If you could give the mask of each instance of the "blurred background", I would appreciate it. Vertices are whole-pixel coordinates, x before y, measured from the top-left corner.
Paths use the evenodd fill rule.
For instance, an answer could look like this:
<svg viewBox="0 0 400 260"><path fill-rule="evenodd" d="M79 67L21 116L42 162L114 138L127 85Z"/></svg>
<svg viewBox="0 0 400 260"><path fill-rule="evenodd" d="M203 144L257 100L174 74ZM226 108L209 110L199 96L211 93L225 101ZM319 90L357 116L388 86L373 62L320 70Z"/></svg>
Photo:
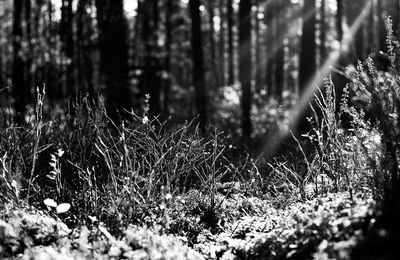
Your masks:
<svg viewBox="0 0 400 260"><path fill-rule="evenodd" d="M386 51L385 15L391 15L395 33L399 24L399 1L391 0L207 0L0 0L0 106L7 109L17 123L24 123L28 115L33 113L37 88L46 88L46 103L52 108L65 106L76 97L88 96L95 99L99 94L105 97L110 117L118 121L122 116L124 109L132 110L141 115L146 94L150 95L150 114L162 118L173 116L171 120L177 124L198 115L199 124L204 131L209 123L242 140L263 140L263 149L274 150L275 143L286 136L289 129L295 129L303 123L306 108L321 80L331 75L339 93L346 83L345 67L363 60L372 54L378 65L383 69L388 61L380 51Z"/></svg>

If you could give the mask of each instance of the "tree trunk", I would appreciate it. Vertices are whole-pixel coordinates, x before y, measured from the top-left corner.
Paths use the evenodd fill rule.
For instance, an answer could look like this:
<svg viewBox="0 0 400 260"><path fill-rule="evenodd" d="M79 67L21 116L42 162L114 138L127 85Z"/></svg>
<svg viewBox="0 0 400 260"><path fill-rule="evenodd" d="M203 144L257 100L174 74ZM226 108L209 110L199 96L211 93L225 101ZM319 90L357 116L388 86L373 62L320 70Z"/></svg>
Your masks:
<svg viewBox="0 0 400 260"><path fill-rule="evenodd" d="M234 42L233 35L234 19L233 0L228 0L227 3L227 17L228 37L228 84L230 85L234 84L235 79L234 62Z"/></svg>
<svg viewBox="0 0 400 260"><path fill-rule="evenodd" d="M28 49L26 52L25 71L24 69L25 75L25 82L27 90L27 100L30 104L31 100L31 92L33 87L32 82L32 77L33 73L32 68L33 56L33 52L30 50L33 50L32 28L32 5L31 0L25 0L25 11L26 33L26 40L28 43Z"/></svg>
<svg viewBox="0 0 400 260"><path fill-rule="evenodd" d="M203 51L202 38L200 8L200 0L189 0L189 4L190 14L192 22L192 39L191 37L193 60L193 82L195 89L196 101L196 105L197 113L199 114L200 126L201 131L205 133L207 118L207 94L205 82L204 60Z"/></svg>
<svg viewBox="0 0 400 260"><path fill-rule="evenodd" d="M251 132L252 128L251 123L251 67L252 64L251 59L251 20L250 16L251 12L251 0L240 0L239 5L239 80L241 84L242 92L241 104L242 110L242 117L241 121L242 125L242 133L244 140L249 141L251 136Z"/></svg>
<svg viewBox="0 0 400 260"><path fill-rule="evenodd" d="M375 2L376 1L372 0L372 2L368 18L368 27L367 32L368 40L367 42L368 46L368 50L367 48L368 53L373 53L377 51L376 48L377 44L376 39L376 33L375 16Z"/></svg>
<svg viewBox="0 0 400 260"><path fill-rule="evenodd" d="M388 13L391 17L393 24L393 31L395 36L398 37L399 35L399 30L400 26L399 21L399 12L400 4L399 0L389 0L388 3Z"/></svg>
<svg viewBox="0 0 400 260"><path fill-rule="evenodd" d="M107 109L111 118L117 121L119 120L118 112L122 113L124 109L131 109L131 94L128 88L128 78L127 43L126 41L127 27L124 15L122 0L96 0L97 16L99 31L100 66L100 74L104 85L107 98Z"/></svg>
<svg viewBox="0 0 400 260"><path fill-rule="evenodd" d="M256 93L260 93L261 89L262 89L261 70L261 56L260 35L260 22L259 18L260 10L260 5L259 0L256 0L255 3L256 8L255 17L255 66L254 70L255 74L255 89Z"/></svg>
<svg viewBox="0 0 400 260"><path fill-rule="evenodd" d="M340 43L340 55L338 60L336 66L339 70L343 70L346 65L345 54L343 50L344 46L343 45L343 15L344 11L343 6L343 0L337 0L337 11L335 19L335 23L337 34L337 39ZM336 93L337 100L337 104L339 104L339 100L342 96L343 90L346 84L346 78L341 74L343 73L333 72L332 75L332 80L334 84Z"/></svg>
<svg viewBox="0 0 400 260"><path fill-rule="evenodd" d="M171 68L172 36L172 26L173 4L173 0L167 0L166 19L166 41L165 46L166 50L165 65L165 70L167 71L168 75L164 83L163 96L163 110L168 113L169 109L168 110L169 103L169 93L171 84L172 74Z"/></svg>
<svg viewBox="0 0 400 260"><path fill-rule="evenodd" d="M15 118L18 123L23 123L24 119L24 115L26 107L28 100L27 95L28 97L26 85L24 81L24 62L22 56L22 45L21 43L23 34L22 29L22 19L23 1L19 0L13 0L13 18L12 33L13 55L12 78L12 88L14 100Z"/></svg>
<svg viewBox="0 0 400 260"><path fill-rule="evenodd" d="M145 66L143 82L143 86L146 92L145 94L150 94L150 110L151 114L156 116L160 114L161 110L160 103L160 96L161 84L160 69L161 63L159 59L158 54L160 51L158 44L159 17L158 8L159 0L146 0L143 4L143 22L142 34L144 43L145 51Z"/></svg>
<svg viewBox="0 0 400 260"><path fill-rule="evenodd" d="M74 50L73 27L73 12L72 10L73 0L63 0L61 10L60 34L60 38L62 43L62 55L63 63L65 70L65 92L69 98L73 98L76 94L76 89L74 73Z"/></svg>
<svg viewBox="0 0 400 260"><path fill-rule="evenodd" d="M303 13L303 23L301 41L301 46L299 74L299 83L300 93L304 92L313 76L316 71L316 55L315 26L316 22L315 15L315 0L304 0Z"/></svg>
<svg viewBox="0 0 400 260"><path fill-rule="evenodd" d="M379 48L380 50L385 52L387 51L386 40L386 32L384 20L384 11L382 3L383 0L378 0L377 3L378 22L379 40Z"/></svg>
<svg viewBox="0 0 400 260"><path fill-rule="evenodd" d="M325 0L321 0L320 13L320 24L319 28L320 38L320 49L319 47L320 55L320 65L321 67L324 63L327 57L326 46L326 33L327 29L326 22L326 2Z"/></svg>
<svg viewBox="0 0 400 260"><path fill-rule="evenodd" d="M224 0L220 0L219 12L220 18L220 28L219 49L219 77L219 86L224 86L226 82L225 79L225 63L226 65L225 58L225 50L226 52L225 45L225 18L224 20L225 11L224 13L225 2Z"/></svg>
<svg viewBox="0 0 400 260"><path fill-rule="evenodd" d="M287 20L286 21L285 16L286 3L282 0L278 4L275 11L276 15L275 31L276 33L274 48L275 53L274 58L274 62L276 66L275 71L275 94L278 99L281 99L284 87L284 74L285 58L284 45L286 29L287 28L285 24Z"/></svg>
<svg viewBox="0 0 400 260"><path fill-rule="evenodd" d="M265 43L266 45L266 72L265 70L266 78L266 82L267 92L268 96L272 97L275 96L275 82L273 81L274 63L273 55L274 49L274 42L275 44L274 37L274 28L275 30L273 15L276 3L272 2L266 6L265 17L265 23L267 26Z"/></svg>
<svg viewBox="0 0 400 260"><path fill-rule="evenodd" d="M337 37L339 42L342 43L343 37L343 0L337 0L337 9L336 18L335 22L336 22Z"/></svg>
<svg viewBox="0 0 400 260"><path fill-rule="evenodd" d="M47 16L45 20L47 22L46 43L49 49L46 52L49 58L46 63L43 69L37 67L34 73L34 79L33 86L41 85L43 80L46 85L46 92L50 102L54 102L62 98L62 91L60 88L60 80L58 75L59 71L56 60L57 57L51 53L51 50L57 49L57 39L58 29L55 24L54 19L54 7L52 1L47 1L46 6ZM39 38L40 34L37 27L39 27L40 19L41 14L40 9L41 6L36 5L33 26L35 29L35 38ZM43 74L43 77L39 76L39 74ZM40 72L43 70L43 73Z"/></svg>
<svg viewBox="0 0 400 260"><path fill-rule="evenodd" d="M308 99L314 96L309 97L304 95L307 91L308 88L313 88L316 86L309 86L313 77L317 70L316 59L316 40L315 27L316 23L315 8L316 10L315 1L317 0L304 0L303 13L302 12L303 21L301 41L300 61L299 68L299 92L301 98L300 102L310 102ZM306 108L299 116L300 117L298 125L296 129L296 133L301 133L305 132L309 130L309 124L306 118L311 112L309 107L307 105Z"/></svg>
<svg viewBox="0 0 400 260"><path fill-rule="evenodd" d="M357 31L355 33L355 39L353 46L351 62L356 63L358 59L359 60L363 61L365 59L364 30L364 24L361 24ZM347 12L346 12L348 24L349 27L352 27L358 16L362 11L365 6L364 0L354 0L350 2L346 2L346 7Z"/></svg>
<svg viewBox="0 0 400 260"><path fill-rule="evenodd" d="M214 1L209 1L208 4L209 22L209 26L210 30L209 31L210 51L210 59L211 57L210 66L211 64L210 69L211 69L209 85L214 90L216 90L219 83L218 81L219 75L217 68L216 50L215 45L216 47L215 40L215 34L214 25L215 27L214 20Z"/></svg>
<svg viewBox="0 0 400 260"><path fill-rule="evenodd" d="M93 72L93 64L90 51L90 47L92 44L91 40L92 32L91 28L92 23L90 15L87 13L87 9L90 5L90 0L79 0L77 8L77 43L78 67L79 65L78 74L78 78L80 81L80 90L88 93L90 97L94 98Z"/></svg>

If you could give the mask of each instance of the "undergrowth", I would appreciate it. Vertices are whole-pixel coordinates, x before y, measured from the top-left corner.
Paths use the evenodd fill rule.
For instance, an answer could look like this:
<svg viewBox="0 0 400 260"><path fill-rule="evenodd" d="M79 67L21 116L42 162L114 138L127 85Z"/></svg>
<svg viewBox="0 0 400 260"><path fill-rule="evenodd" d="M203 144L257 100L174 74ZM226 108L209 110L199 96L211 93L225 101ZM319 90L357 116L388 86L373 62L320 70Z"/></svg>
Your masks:
<svg viewBox="0 0 400 260"><path fill-rule="evenodd" d="M244 168L236 165L227 158L230 148L222 142L222 133L210 130L206 138L202 136L194 119L173 130L165 128L166 122L161 122L156 118L150 118L147 99L142 116L126 110L127 115L120 125L115 124L107 115L103 99L100 97L94 102L85 97L74 102L74 116L62 112L45 114L43 93L39 93L35 113L23 126L17 126L11 121L0 133L0 148L2 172L2 186L6 192L1 197L16 201L24 199L41 208L43 199L52 198L58 203L68 202L72 205L70 215L64 220L71 222L86 222L95 219L106 222L111 228L119 229L125 227L130 223L154 224L165 221L166 207L171 206L171 200L194 189L198 192L197 200L206 199L199 215L203 216L204 222L213 225L210 221L221 203L216 196L218 182L237 179L243 175Z"/></svg>

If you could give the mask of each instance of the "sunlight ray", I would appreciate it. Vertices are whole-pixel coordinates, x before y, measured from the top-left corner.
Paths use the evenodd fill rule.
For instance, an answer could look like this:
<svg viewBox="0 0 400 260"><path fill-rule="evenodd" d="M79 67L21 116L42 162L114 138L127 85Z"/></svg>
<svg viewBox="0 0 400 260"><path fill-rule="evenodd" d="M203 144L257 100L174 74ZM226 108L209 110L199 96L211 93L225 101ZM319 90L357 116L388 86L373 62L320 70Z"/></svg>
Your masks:
<svg viewBox="0 0 400 260"><path fill-rule="evenodd" d="M264 44L269 45L267 44L272 45L273 49L268 49L266 57L267 58L262 60L261 66L257 68L256 74L260 73L264 73L266 65L267 67L268 65L268 61L272 59L280 49L284 47L284 41L287 37L288 40L294 39L293 38L297 37L297 32L298 28L297 27L298 19L301 18L304 20L309 20L314 12L311 10L303 17L301 17L301 11L295 13L290 17L289 18L287 22L286 30L278 34L278 36L272 39L268 39L268 42L264 42ZM280 43L278 44L272 44L270 43L275 42ZM267 27L267 31L268 30L272 29Z"/></svg>
<svg viewBox="0 0 400 260"><path fill-rule="evenodd" d="M355 35L369 14L372 4L372 0L369 0L357 18L345 34L340 48L331 52L327 59L323 64L320 69L316 71L313 77L307 85L307 87L300 97L300 101L291 110L290 115L290 122L286 129L278 129L267 138L266 146L263 150L268 152L268 154L273 154L282 142L290 133L290 129L295 129L308 106L310 101L318 87L318 83L328 76L332 72L333 68L341 56L353 41Z"/></svg>

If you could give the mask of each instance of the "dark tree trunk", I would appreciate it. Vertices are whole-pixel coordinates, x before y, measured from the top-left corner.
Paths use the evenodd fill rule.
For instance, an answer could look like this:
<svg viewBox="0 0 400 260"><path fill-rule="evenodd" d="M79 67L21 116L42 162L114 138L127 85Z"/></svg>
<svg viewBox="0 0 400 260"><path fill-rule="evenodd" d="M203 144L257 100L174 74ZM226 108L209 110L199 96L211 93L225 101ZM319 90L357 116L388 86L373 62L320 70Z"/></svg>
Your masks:
<svg viewBox="0 0 400 260"><path fill-rule="evenodd" d="M49 48L50 49L46 51L49 58L45 65L44 70L43 80L45 83L48 97L51 102L55 102L61 99L62 95L62 91L59 85L59 78L57 74L59 73L59 69L56 65L54 54L53 56L50 51L56 49L57 41L56 36L58 33L58 29L55 24L54 19L54 7L52 1L47 1L47 22L46 43ZM34 85L38 85L42 84L42 77L37 75L42 73L40 68L34 71ZM36 6L35 11L35 15L33 24L35 28L39 26L40 14L40 6ZM41 37L40 36L36 29L35 34L35 38Z"/></svg>
<svg viewBox="0 0 400 260"><path fill-rule="evenodd" d="M150 94L150 110L151 114L156 116L160 114L161 111L160 106L160 94L161 86L160 67L161 63L158 55L159 51L158 41L159 19L159 13L158 9L159 1L157 0L146 0L143 4L143 17L142 25L143 23L142 33L145 49L145 65L144 76L142 84L145 90L146 94Z"/></svg>
<svg viewBox="0 0 400 260"><path fill-rule="evenodd" d="M13 55L12 78L12 86L14 101L14 105L16 117L17 122L23 123L24 118L24 114L28 100L28 93L24 79L24 62L22 56L22 47L21 42L23 34L22 29L22 21L23 1L19 0L13 0L13 20L12 33Z"/></svg>
<svg viewBox="0 0 400 260"><path fill-rule="evenodd" d="M336 65L340 71L344 70L344 68L346 64L345 58L345 54L342 48L344 48L343 43L343 15L344 11L343 6L343 0L337 0L337 11L335 19L335 23L337 34L337 39L340 43L341 53ZM337 104L339 104L339 100L342 96L343 90L346 84L346 78L341 74L343 73L333 72L332 75L332 80L334 84L336 93L337 100Z"/></svg>
<svg viewBox="0 0 400 260"><path fill-rule="evenodd" d="M228 84L230 85L234 84L235 79L234 62L234 42L233 35L234 19L233 0L228 0L227 5L227 17L228 37Z"/></svg>
<svg viewBox="0 0 400 260"><path fill-rule="evenodd" d="M306 89L308 84L312 78L316 70L316 52L315 29L316 22L315 15L315 0L304 0L303 13L303 19L304 17L303 26L301 40L301 46L299 74L299 82L300 94Z"/></svg>
<svg viewBox="0 0 400 260"><path fill-rule="evenodd" d="M320 65L321 67L324 63L327 57L326 46L326 33L327 29L326 22L326 2L325 0L321 0L320 13L320 19L319 23L320 25L319 29L320 37L320 49L319 47L320 55Z"/></svg>
<svg viewBox="0 0 400 260"><path fill-rule="evenodd" d="M399 36L399 31L400 27L399 20L399 12L400 4L399 0L388 0L388 13L391 17L393 24L393 29L395 36Z"/></svg>
<svg viewBox="0 0 400 260"><path fill-rule="evenodd" d="M196 102L195 101L198 115L199 113L200 127L203 133L205 133L206 124L207 120L207 94L205 82L204 60L203 51L202 38L200 8L200 0L189 0L189 4L190 14L192 22L192 38L191 38L193 58L193 83L195 88Z"/></svg>
<svg viewBox="0 0 400 260"><path fill-rule="evenodd" d="M214 20L214 1L209 1L208 3L209 23L209 31L210 51L210 59L211 57L210 64L210 69L211 69L209 85L212 89L216 90L219 83L218 81L219 75L217 68L216 50L215 45L216 47L215 40L215 34L214 25L215 27Z"/></svg>
<svg viewBox="0 0 400 260"><path fill-rule="evenodd" d="M376 48L377 44L376 39L376 34L375 15L375 7L374 2L376 1L372 1L371 6L369 13L368 20L368 27L367 31L368 35L368 50L367 48L368 53L372 53L376 52Z"/></svg>
<svg viewBox="0 0 400 260"><path fill-rule="evenodd" d="M365 42L364 33L364 24L361 24L357 31L356 33L355 31L355 40L353 46L353 52L352 50L353 55L351 59L351 60L354 64L358 60L364 60L365 58L365 49L364 40ZM365 6L365 1L363 0L354 0L350 2L346 2L346 7L347 12L346 12L348 24L349 27L352 27L358 16L363 10Z"/></svg>
<svg viewBox="0 0 400 260"><path fill-rule="evenodd" d="M5 88L4 79L3 65L4 55L3 45L0 45L0 90ZM0 26L0 40L3 36L3 31L1 25ZM0 17L0 23L2 23L2 19ZM0 96L1 98L1 94Z"/></svg>
<svg viewBox="0 0 400 260"><path fill-rule="evenodd" d="M284 42L285 38L284 35L286 32L286 27L285 23L288 21L285 19L285 14L286 4L284 0L281 0L277 5L275 12L277 14L275 26L276 37L275 38L274 49L275 53L274 58L274 62L276 67L275 70L275 95L279 100L282 96L284 85L284 68L285 64L284 55L285 55L284 48Z"/></svg>
<svg viewBox="0 0 400 260"><path fill-rule="evenodd" d="M225 1L224 0L220 0L219 12L220 18L220 28L219 49L219 77L219 85L221 86L225 85L226 81L225 80L225 63L226 65L225 58L225 50L226 52L225 43L225 17L224 19L225 14L224 9L225 5Z"/></svg>
<svg viewBox="0 0 400 260"><path fill-rule="evenodd" d="M65 61L63 61L63 65L65 65L65 90L68 97L73 98L76 94L76 89L74 73L74 50L73 27L73 9L72 11L73 0L63 0L62 3L61 12L60 33L60 37L62 44L62 55L65 56L61 58Z"/></svg>
<svg viewBox="0 0 400 260"><path fill-rule="evenodd" d="M256 8L255 17L255 66L254 70L255 74L255 89L256 93L260 93L262 85L261 74L261 56L260 35L260 19L259 21L260 5L259 0L256 0L255 3Z"/></svg>
<svg viewBox="0 0 400 260"><path fill-rule="evenodd" d="M383 0L378 0L377 3L378 22L379 40L379 48L381 51L385 51L387 50L386 41L386 32L384 20L384 16L383 11L384 11L382 3Z"/></svg>
<svg viewBox="0 0 400 260"><path fill-rule="evenodd" d="M266 37L265 41L266 47L266 70L265 72L266 76L266 80L267 94L272 97L276 95L275 90L275 85L273 80L274 64L273 54L274 50L274 32L275 27L273 22L274 20L274 15L273 15L276 3L272 2L273 3L269 2L270 3L266 6L265 17L265 24L267 25L267 29L265 37Z"/></svg>
<svg viewBox="0 0 400 260"><path fill-rule="evenodd" d="M337 37L339 42L342 43L343 37L343 0L337 0L337 9L336 18L335 22L336 22Z"/></svg>
<svg viewBox="0 0 400 260"><path fill-rule="evenodd" d="M126 41L127 27L124 15L123 4L123 0L96 0L97 16L99 31L100 66L100 73L103 78L102 80L104 85L107 98L107 109L111 118L118 121L119 119L118 112L122 113L124 109L131 109L131 94L128 88L128 78L127 43Z"/></svg>
<svg viewBox="0 0 400 260"><path fill-rule="evenodd" d="M171 85L172 74L171 67L172 35L172 26L173 4L173 0L168 0L167 2L166 17L166 42L165 46L166 50L165 65L165 70L167 71L168 75L164 83L163 94L163 109L166 113L170 110L168 109L169 103L169 93Z"/></svg>
<svg viewBox="0 0 400 260"><path fill-rule="evenodd" d="M241 104L242 110L242 116L241 120L242 126L242 134L244 139L248 141L250 140L252 128L251 123L251 74L252 71L251 66L252 65L251 58L251 16L250 18L251 10L251 0L240 0L239 5L239 80L241 84L242 92Z"/></svg>
<svg viewBox="0 0 400 260"><path fill-rule="evenodd" d="M90 97L94 98L93 72L93 65L90 51L90 47L92 44L91 40L92 32L91 27L92 23L90 15L87 13L87 9L90 5L90 0L79 0L77 8L77 43L78 67L79 65L78 74L78 78L80 81L81 90L86 92Z"/></svg>
<svg viewBox="0 0 400 260"><path fill-rule="evenodd" d="M27 97L29 104L31 101L31 92L33 87L32 82L32 77L33 73L32 68L33 56L33 52L30 50L33 50L32 31L32 5L31 0L25 0L25 12L26 32L26 36L25 36L28 43L28 51L26 52L25 71L24 69L25 75L25 82L27 90Z"/></svg>
<svg viewBox="0 0 400 260"><path fill-rule="evenodd" d="M299 67L299 92L301 98L300 102L308 102L310 97L306 96L307 89L316 86L309 86L313 77L316 72L317 67L316 62L316 37L315 30L316 20L315 11L316 7L315 4L315 0L304 0L303 13L302 15L303 19L302 33L301 40L300 62ZM305 110L299 115L300 117L298 125L296 129L297 133L301 133L306 132L309 128L309 124L306 118L311 112L309 107L307 106Z"/></svg>

